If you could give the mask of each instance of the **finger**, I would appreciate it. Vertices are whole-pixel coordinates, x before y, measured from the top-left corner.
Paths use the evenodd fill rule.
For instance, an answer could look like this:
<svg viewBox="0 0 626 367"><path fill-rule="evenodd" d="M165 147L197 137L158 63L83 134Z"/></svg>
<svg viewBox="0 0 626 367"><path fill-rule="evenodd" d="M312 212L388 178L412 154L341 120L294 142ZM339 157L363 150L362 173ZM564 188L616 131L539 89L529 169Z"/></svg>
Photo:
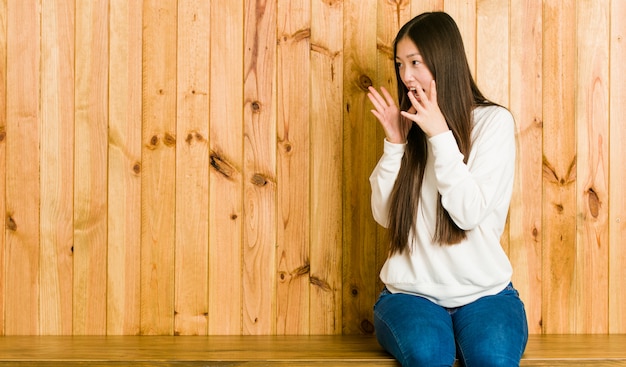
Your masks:
<svg viewBox="0 0 626 367"><path fill-rule="evenodd" d="M417 88L417 92L419 99L421 102L420 106L425 106L425 102L429 101L428 100L428 98L422 88Z"/></svg>
<svg viewBox="0 0 626 367"><path fill-rule="evenodd" d="M437 103L437 98L436 83L434 79L431 81L430 92L430 96L429 100L436 105Z"/></svg>
<svg viewBox="0 0 626 367"><path fill-rule="evenodd" d="M382 116L378 111L373 109L374 110L370 110L371 112L376 118L380 123L383 123L384 121Z"/></svg>
<svg viewBox="0 0 626 367"><path fill-rule="evenodd" d="M414 122L416 123L418 122L418 118L417 114L412 114L408 112L404 111L400 111L401 115L409 120Z"/></svg>
<svg viewBox="0 0 626 367"><path fill-rule="evenodd" d="M368 89L369 93L377 100L379 104L383 105L385 103L385 99L381 95L375 88L370 86Z"/></svg>
<svg viewBox="0 0 626 367"><path fill-rule="evenodd" d="M384 110L385 106L382 104L384 103L380 97L380 94L378 97L380 98L375 97L377 96L371 92L367 94L368 97L376 109L376 110L380 111Z"/></svg>
<svg viewBox="0 0 626 367"><path fill-rule="evenodd" d="M408 96L413 108L414 108L416 113L417 113L422 107L420 103L416 97L413 92L409 91L408 94ZM418 94L421 92L423 96L423 90L422 92L421 88L417 88ZM417 96L421 99L425 98L426 97L418 96L420 95Z"/></svg>
<svg viewBox="0 0 626 367"><path fill-rule="evenodd" d="M390 93L383 87L381 85L381 90L386 101L388 105L394 105L395 103L394 99Z"/></svg>

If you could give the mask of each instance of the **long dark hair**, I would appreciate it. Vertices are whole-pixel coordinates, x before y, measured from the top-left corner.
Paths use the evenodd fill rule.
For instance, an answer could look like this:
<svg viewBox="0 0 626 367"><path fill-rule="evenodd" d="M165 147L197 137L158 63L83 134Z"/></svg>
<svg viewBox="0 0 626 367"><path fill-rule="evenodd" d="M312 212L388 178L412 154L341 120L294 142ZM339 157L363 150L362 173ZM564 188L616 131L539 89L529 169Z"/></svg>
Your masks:
<svg viewBox="0 0 626 367"><path fill-rule="evenodd" d="M394 42L394 55L396 55L398 42L407 37L414 42L424 62L436 81L437 98L440 110L454 136L466 163L471 149L472 110L477 106L494 104L484 97L473 79L467 60L461 34L454 20L445 12L433 12L420 14L404 25L399 31ZM415 231L416 216L426 163L428 155L427 136L416 124L412 124L407 139L407 145L398 176L391 197L389 229L392 253L401 252L407 249L411 230ZM466 232L455 224L441 203L441 195L438 196L436 227L433 241L443 245L457 244L466 238ZM400 76L397 63L395 68L400 108L406 111L411 107L407 89Z"/></svg>

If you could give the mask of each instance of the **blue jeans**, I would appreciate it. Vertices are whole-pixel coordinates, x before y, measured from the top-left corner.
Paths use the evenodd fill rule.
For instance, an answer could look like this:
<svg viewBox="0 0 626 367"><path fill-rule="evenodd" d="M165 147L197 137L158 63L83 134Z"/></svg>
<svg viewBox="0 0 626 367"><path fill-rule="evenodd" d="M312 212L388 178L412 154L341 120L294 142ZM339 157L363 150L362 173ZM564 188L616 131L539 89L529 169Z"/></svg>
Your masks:
<svg viewBox="0 0 626 367"><path fill-rule="evenodd" d="M447 309L419 296L403 294L392 294L386 288L382 291L374 307L374 322L377 338L380 344L404 366L452 366L457 358L460 365L465 367L518 366L528 340L528 327L524 306L515 288L510 284L505 289L496 295L483 297L467 305L452 309Z"/></svg>

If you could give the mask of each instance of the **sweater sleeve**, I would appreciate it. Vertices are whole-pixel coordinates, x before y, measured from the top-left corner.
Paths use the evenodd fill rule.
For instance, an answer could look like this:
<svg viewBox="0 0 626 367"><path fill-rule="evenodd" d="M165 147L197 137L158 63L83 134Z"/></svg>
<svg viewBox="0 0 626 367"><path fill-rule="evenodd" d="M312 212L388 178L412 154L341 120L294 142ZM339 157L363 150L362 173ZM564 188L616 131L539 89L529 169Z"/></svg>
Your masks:
<svg viewBox="0 0 626 367"><path fill-rule="evenodd" d="M407 144L397 144L391 143L385 139L383 153L372 173L369 178L372 192L371 195L371 205L373 216L377 223L386 228L388 227L390 198L401 164L405 149Z"/></svg>
<svg viewBox="0 0 626 367"><path fill-rule="evenodd" d="M438 190L442 196L442 204L456 224L461 228L467 230L473 229L497 208L509 207L515 169L515 131L513 118L508 110L500 107L492 107L480 112L472 132L472 148L467 164L462 161L464 157L461 153L452 133L448 132L430 138L433 150L435 174Z"/></svg>

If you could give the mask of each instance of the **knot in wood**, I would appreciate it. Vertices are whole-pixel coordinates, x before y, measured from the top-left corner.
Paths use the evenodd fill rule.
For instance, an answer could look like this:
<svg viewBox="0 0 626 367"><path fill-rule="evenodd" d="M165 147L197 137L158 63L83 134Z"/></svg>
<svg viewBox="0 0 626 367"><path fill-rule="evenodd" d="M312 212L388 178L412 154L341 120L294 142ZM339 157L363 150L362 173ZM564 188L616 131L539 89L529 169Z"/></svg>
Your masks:
<svg viewBox="0 0 626 367"><path fill-rule="evenodd" d="M374 327L373 323L366 319L363 319L361 323L361 329L364 333L369 335L374 333Z"/></svg>
<svg viewBox="0 0 626 367"><path fill-rule="evenodd" d="M141 164L140 162L136 162L133 166L132 169L135 174L139 174L141 171Z"/></svg>
<svg viewBox="0 0 626 367"><path fill-rule="evenodd" d="M251 105L253 112L260 112L261 106L260 102L258 101L253 101Z"/></svg>
<svg viewBox="0 0 626 367"><path fill-rule="evenodd" d="M599 214L600 206L600 201L598 195L593 188L589 188L587 194L588 192L588 202L590 214L595 218L597 218Z"/></svg>
<svg viewBox="0 0 626 367"><path fill-rule="evenodd" d="M175 136L169 133L165 133L164 138L164 144L169 147L175 146L176 142L176 140Z"/></svg>
<svg viewBox="0 0 626 367"><path fill-rule="evenodd" d="M366 75L361 75L359 78L359 83L362 89L364 90L368 90L369 87L373 85L371 78Z"/></svg>
<svg viewBox="0 0 626 367"><path fill-rule="evenodd" d="M5 140L6 136L6 131L2 130L0 130L0 142L3 142Z"/></svg>
<svg viewBox="0 0 626 367"><path fill-rule="evenodd" d="M211 151L210 156L210 166L223 176L228 179L232 179L236 173L236 169L218 154L217 152Z"/></svg>
<svg viewBox="0 0 626 367"><path fill-rule="evenodd" d="M15 221L11 216L7 216L6 223L6 227L8 230L15 231L17 230L17 225Z"/></svg>
<svg viewBox="0 0 626 367"><path fill-rule="evenodd" d="M251 183L257 186L261 187L267 185L268 181L264 175L256 173L258 174L254 174L251 179Z"/></svg>
<svg viewBox="0 0 626 367"><path fill-rule="evenodd" d="M159 142L159 137L156 135L155 135L151 137L149 144L149 148L154 149L158 146Z"/></svg>

